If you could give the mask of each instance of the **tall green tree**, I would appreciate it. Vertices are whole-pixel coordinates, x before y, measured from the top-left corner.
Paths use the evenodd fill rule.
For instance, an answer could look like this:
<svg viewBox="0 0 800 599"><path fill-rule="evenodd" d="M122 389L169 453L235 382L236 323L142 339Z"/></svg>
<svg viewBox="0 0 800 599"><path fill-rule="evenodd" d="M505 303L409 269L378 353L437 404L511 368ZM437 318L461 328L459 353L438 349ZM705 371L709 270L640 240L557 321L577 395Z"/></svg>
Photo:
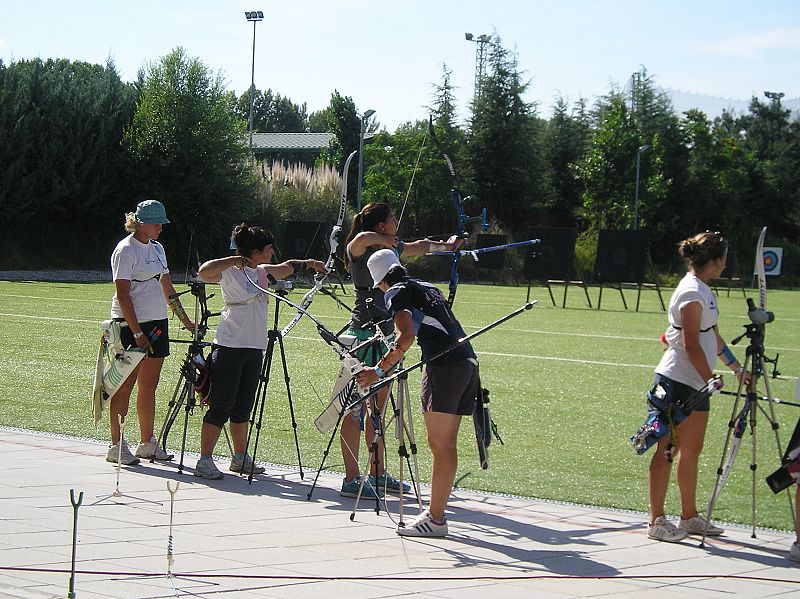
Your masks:
<svg viewBox="0 0 800 599"><path fill-rule="evenodd" d="M129 121L134 110L135 89L121 81L111 60L105 66L65 60L44 60L38 59L0 64L0 168L0 222L3 259L12 262L18 256L34 254L50 265L97 265L101 261L95 257L105 252L105 232L118 208L128 198L124 175L127 171L120 143L123 128ZM91 222L101 232L78 241L78 235L84 233L86 222ZM50 240L56 235L66 241L51 252ZM37 222L36 229L20 228L19 223Z"/></svg>
<svg viewBox="0 0 800 599"><path fill-rule="evenodd" d="M407 238L427 236L446 237L456 232L456 218L449 191L454 183L441 152L430 137L428 121L401 124L393 134L381 133L365 152L371 166L366 172L365 201L385 201L391 204L397 216L402 215L401 235ZM429 109L437 131L437 136L458 172L462 194L468 195L470 188L465 133L456 122L457 115L450 69L444 64L441 82L433 85L432 103Z"/></svg>
<svg viewBox="0 0 800 599"><path fill-rule="evenodd" d="M633 221L634 161L639 145L639 138L630 118L629 110L624 97L619 93L612 93L602 104L598 113L599 124L592 139L589 150L578 168L584 184L582 216L592 229L615 228L628 228Z"/></svg>
<svg viewBox="0 0 800 599"><path fill-rule="evenodd" d="M797 191L800 184L800 174L797 169L800 144L797 134L800 122L790 123L791 112L782 105L779 96L774 96L766 104L753 96L748 113L736 119L738 130L743 136L742 143L746 149L752 151L761 166L763 178L757 178L752 181L761 209L758 216L770 227L771 233L786 237L797 239L800 234L800 219L796 218L800 210L800 196Z"/></svg>
<svg viewBox="0 0 800 599"><path fill-rule="evenodd" d="M592 229L608 228L623 229L638 227L648 231L654 258L669 260L674 254L672 242L676 234L686 238L689 233L677 232L683 205L687 200L688 152L684 132L667 96L658 90L645 68L633 76L629 95L616 88L598 102L594 115L596 127L589 150L578 168L583 181L583 218Z"/></svg>
<svg viewBox="0 0 800 599"><path fill-rule="evenodd" d="M554 194L552 206L548 210L552 224L563 226L575 225L575 219L580 211L583 182L578 173L576 166L583 158L587 150L592 131L584 99L580 99L571 110L566 99L559 97L556 102L552 117L547 123L544 134L544 147Z"/></svg>
<svg viewBox="0 0 800 599"><path fill-rule="evenodd" d="M135 97L132 88L121 82L112 62L102 66L75 61L34 59L0 66L0 160L4 165L0 180L0 216L7 222L35 217L55 222L66 218L77 221L96 216L107 200L122 188L115 176L121 151L119 145L123 128L132 114Z"/></svg>
<svg viewBox="0 0 800 599"><path fill-rule="evenodd" d="M308 130L308 117L306 103L296 104L291 99L269 89L263 91L256 88L253 100L253 132L284 133L304 132ZM250 95L249 89L239 96L235 102L235 110L238 116L247 123L249 129Z"/></svg>
<svg viewBox="0 0 800 599"><path fill-rule="evenodd" d="M361 121L361 116L352 98L348 96L343 96L336 90L332 93L329 105L321 111L313 113L309 116L309 127L311 131L333 133L336 137L329 149L323 151L318 159L318 163L324 163L333 164L340 172L348 155L359 148ZM356 202L357 178L357 164L358 156L351 167L353 175L348 178L348 193L349 203L355 207ZM365 124L365 131L374 132L377 126L372 116Z"/></svg>
<svg viewBox="0 0 800 599"><path fill-rule="evenodd" d="M319 113L312 114L309 120L315 124L311 131L322 131L332 133L337 137L329 151L323 153L323 160L335 164L341 169L346 158L353 150L357 150L359 145L361 118L352 97L341 95L337 89L332 93L329 105Z"/></svg>
<svg viewBox="0 0 800 599"><path fill-rule="evenodd" d="M544 123L536 117L535 106L522 98L529 84L523 81L515 53L503 48L500 38L494 35L489 56L489 71L481 84L481 92L475 105L469 149L475 190L480 202L512 232L521 232L534 223L536 214L550 203L551 188L543 148Z"/></svg>
<svg viewBox="0 0 800 599"><path fill-rule="evenodd" d="M226 239L233 223L249 216L252 209L247 203L254 191L252 171L247 165L246 127L231 107L221 74L214 75L198 58L189 57L180 46L148 67L137 109L131 125L125 132L125 144L134 160L138 180L137 191L143 196L150 196L165 202L172 223L166 233L179 243L166 246L176 256L185 260L189 239L195 240L202 256L218 252L220 239Z"/></svg>

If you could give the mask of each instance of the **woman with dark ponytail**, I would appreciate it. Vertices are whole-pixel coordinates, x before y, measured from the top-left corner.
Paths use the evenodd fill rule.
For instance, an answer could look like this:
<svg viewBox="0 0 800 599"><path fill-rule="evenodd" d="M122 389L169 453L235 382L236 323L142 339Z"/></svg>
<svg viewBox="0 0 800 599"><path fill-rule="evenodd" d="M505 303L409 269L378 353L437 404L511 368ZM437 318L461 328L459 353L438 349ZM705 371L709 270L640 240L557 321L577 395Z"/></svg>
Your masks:
<svg viewBox="0 0 800 599"><path fill-rule="evenodd" d="M719 315L716 297L707 283L719 277L726 264L728 246L726 240L718 233L704 232L680 242L678 250L687 267L687 273L679 283L671 298L668 313L669 326L664 336L667 347L655 371L653 387L649 394L651 401L671 407L672 420L676 423L678 435L670 441L675 445L671 456L679 456L677 471L681 508L681 518L677 527L665 516L665 501L672 465L667 451L670 435L661 437L650 464L648 481L650 513L648 536L658 541L678 542L690 534L722 535L723 529L706 520L697 512L696 497L698 461L702 449L711 405L707 396L687 416L678 405L708 385L714 378L713 368L718 358L740 379L749 377L719 333L717 325Z"/></svg>
<svg viewBox="0 0 800 599"><path fill-rule="evenodd" d="M261 465L253 465L252 458L245 453L249 415L254 403L263 357L267 344L267 295L260 291L252 282L266 289L268 276L282 279L306 269L322 272L325 264L316 260L290 260L277 264L271 264L273 256L273 239L270 233L261 228L240 224L234 230L232 235L237 254L228 257L207 261L200 267L198 275L206 283L220 283L224 304L209 358L209 367L212 383L210 405L204 416L201 434L201 457L196 466L195 475L209 479L222 479L223 475L216 466L212 458L213 451L223 426L230 420L230 431L235 454L228 468L234 472L265 472Z"/></svg>
<svg viewBox="0 0 800 599"><path fill-rule="evenodd" d="M381 249L391 249L398 256L420 256L432 252L457 250L464 241L454 236L442 243L426 239L405 243L397 237L399 222L387 203L369 203L354 217L346 241L345 262L355 287L355 305L347 334L355 336L361 341L368 339L374 335L374 331L364 327L373 320L367 308L371 302L373 314L386 312L382 290L375 288L367 264L369 257ZM367 447L373 442L374 430L369 419L364 420L364 407L354 410L351 416L343 418L341 429L341 446L345 467L345 477L340 494L349 497L355 497L360 486L358 462L360 437L362 429ZM371 460L370 484L364 486L362 496L375 497L375 487L392 492L400 492L399 482L385 472L381 446L376 459ZM367 366L375 366L387 348L383 347L376 352L367 346L358 357ZM382 414L389 392L387 388L376 396ZM405 493L410 492L410 487L406 486ZM377 472L374 465L377 460Z"/></svg>

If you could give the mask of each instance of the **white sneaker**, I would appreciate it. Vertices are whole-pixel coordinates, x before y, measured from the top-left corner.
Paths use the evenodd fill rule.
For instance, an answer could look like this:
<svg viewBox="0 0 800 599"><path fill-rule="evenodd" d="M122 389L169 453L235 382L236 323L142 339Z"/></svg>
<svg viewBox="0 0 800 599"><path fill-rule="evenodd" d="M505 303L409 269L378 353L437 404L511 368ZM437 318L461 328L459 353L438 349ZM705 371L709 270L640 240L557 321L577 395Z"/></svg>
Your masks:
<svg viewBox="0 0 800 599"><path fill-rule="evenodd" d="M134 465L138 464L140 460L132 454L126 442L122 441L121 455L120 450L119 443L114 445L109 446L106 458L107 462L117 463L119 456L120 464L123 465Z"/></svg>
<svg viewBox="0 0 800 599"><path fill-rule="evenodd" d="M685 530L678 528L668 520L666 516L659 516L652 524L648 526L648 537L655 540L670 542L679 542L685 538L689 533Z"/></svg>
<svg viewBox="0 0 800 599"><path fill-rule="evenodd" d="M136 451L136 456L147 459L152 458L156 460L166 461L174 459L174 455L168 453L161 448L156 438L153 435L148 442L140 442Z"/></svg>
<svg viewBox="0 0 800 599"><path fill-rule="evenodd" d="M794 542L791 547L789 553L789 558L794 561L800 562L800 543Z"/></svg>
<svg viewBox="0 0 800 599"><path fill-rule="evenodd" d="M434 522L428 510L424 510L413 523L404 527L398 527L396 531L398 535L412 537L445 537L448 532L447 520L440 524Z"/></svg>
<svg viewBox="0 0 800 599"><path fill-rule="evenodd" d="M704 517L699 514L691 518L685 520L681 517L679 524L679 528L693 535L704 535L704 531L707 536L718 536L724 533L724 529L716 525L711 522L707 522Z"/></svg>

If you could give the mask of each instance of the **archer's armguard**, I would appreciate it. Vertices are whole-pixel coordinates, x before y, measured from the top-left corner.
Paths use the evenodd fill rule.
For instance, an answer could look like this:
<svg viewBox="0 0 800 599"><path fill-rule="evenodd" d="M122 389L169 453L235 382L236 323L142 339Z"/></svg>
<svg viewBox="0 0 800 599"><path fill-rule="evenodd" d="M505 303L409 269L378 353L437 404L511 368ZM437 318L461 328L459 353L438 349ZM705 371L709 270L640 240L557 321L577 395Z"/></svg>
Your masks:
<svg viewBox="0 0 800 599"><path fill-rule="evenodd" d="M397 343L392 343L389 348L389 350L381 359L377 366L382 369L385 373L389 373L394 368L402 361L405 351Z"/></svg>
<svg viewBox="0 0 800 599"><path fill-rule="evenodd" d="M175 316L182 322L188 321L188 316L186 312L179 299L179 294L173 294L169 296L169 304L172 311Z"/></svg>

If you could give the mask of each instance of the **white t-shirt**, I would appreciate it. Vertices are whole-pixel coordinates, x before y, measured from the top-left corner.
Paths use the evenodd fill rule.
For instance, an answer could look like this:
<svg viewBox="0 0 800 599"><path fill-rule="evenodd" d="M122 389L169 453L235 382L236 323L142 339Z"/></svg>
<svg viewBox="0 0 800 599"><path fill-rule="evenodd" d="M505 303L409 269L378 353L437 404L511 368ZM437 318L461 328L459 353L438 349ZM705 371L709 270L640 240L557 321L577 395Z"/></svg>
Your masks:
<svg viewBox="0 0 800 599"><path fill-rule="evenodd" d="M686 352L683 335L681 309L690 303L697 302L702 305L700 344L710 368L713 370L717 356L717 339L714 328L717 323L719 315L716 297L708 285L691 273L687 273L685 277L681 280L671 298L668 311L668 317L670 325L665 334L668 346L656 368L656 372L696 389L702 388L706 383L691 363Z"/></svg>
<svg viewBox="0 0 800 599"><path fill-rule="evenodd" d="M240 268L230 267L222 272L220 282L224 305L213 342L224 347L266 349L267 341L267 332L266 332L268 296L256 288ZM247 267L247 273L250 279L260 284L257 270Z"/></svg>
<svg viewBox="0 0 800 599"><path fill-rule="evenodd" d="M151 240L147 243L140 242L131 234L120 241L111 254L112 280L131 280L130 295L138 322L145 322L167 318L167 303L163 293L160 276L169 273L166 256L163 247L158 242ZM112 297L111 318L124 318L116 294Z"/></svg>

